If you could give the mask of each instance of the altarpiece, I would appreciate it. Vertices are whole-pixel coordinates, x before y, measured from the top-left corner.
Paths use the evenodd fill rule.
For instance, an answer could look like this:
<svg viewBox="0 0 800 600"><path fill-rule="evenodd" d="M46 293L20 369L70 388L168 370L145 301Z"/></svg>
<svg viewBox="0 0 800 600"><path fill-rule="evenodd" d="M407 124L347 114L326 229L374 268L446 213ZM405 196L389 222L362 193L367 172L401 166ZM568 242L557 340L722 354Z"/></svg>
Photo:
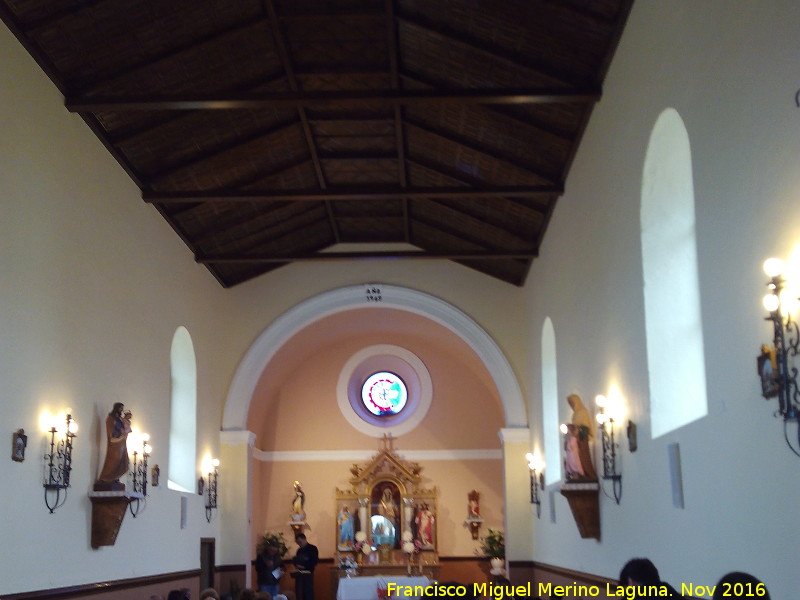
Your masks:
<svg viewBox="0 0 800 600"><path fill-rule="evenodd" d="M354 554L360 564L366 555L370 564L404 564L410 561L434 565L437 561L437 488L422 488L421 466L417 463L405 461L394 450L392 437L387 435L382 438L379 452L365 465L353 464L350 470L349 489L336 489L336 550L339 555ZM368 544L371 548L364 553L363 544Z"/></svg>

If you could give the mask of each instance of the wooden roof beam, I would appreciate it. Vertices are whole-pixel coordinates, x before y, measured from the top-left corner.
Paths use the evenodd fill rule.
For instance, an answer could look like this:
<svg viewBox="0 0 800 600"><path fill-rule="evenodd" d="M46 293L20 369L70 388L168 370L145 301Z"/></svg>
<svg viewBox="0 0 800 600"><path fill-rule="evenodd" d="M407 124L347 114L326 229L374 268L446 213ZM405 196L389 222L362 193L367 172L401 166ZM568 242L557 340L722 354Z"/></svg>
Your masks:
<svg viewBox="0 0 800 600"><path fill-rule="evenodd" d="M142 197L145 202L152 204L164 204L210 202L263 202L286 201L302 202L371 200L388 200L420 197L429 199L462 198L526 198L559 195L563 193L563 187L549 186L516 186L456 187L399 188L393 187L334 189L307 191L270 191L264 192L246 191L164 192L143 192Z"/></svg>
<svg viewBox="0 0 800 600"><path fill-rule="evenodd" d="M381 252L325 252L279 256L259 254L231 255L195 255L196 262L203 264L226 263L257 263L296 262L300 261L309 262L351 260L434 260L468 260L473 259L487 260L528 259L538 257L538 252L534 250L518 251L502 251L479 250L468 252L395 251Z"/></svg>
<svg viewBox="0 0 800 600"><path fill-rule="evenodd" d="M397 105L449 103L488 104L595 103L601 98L601 90L597 87L576 89L558 88L510 88L409 90L376 90L251 93L247 94L222 94L214 96L152 97L99 97L68 96L65 101L66 108L71 112L88 112L142 110L231 110L282 107L301 107L308 106L334 108L356 107L371 103Z"/></svg>

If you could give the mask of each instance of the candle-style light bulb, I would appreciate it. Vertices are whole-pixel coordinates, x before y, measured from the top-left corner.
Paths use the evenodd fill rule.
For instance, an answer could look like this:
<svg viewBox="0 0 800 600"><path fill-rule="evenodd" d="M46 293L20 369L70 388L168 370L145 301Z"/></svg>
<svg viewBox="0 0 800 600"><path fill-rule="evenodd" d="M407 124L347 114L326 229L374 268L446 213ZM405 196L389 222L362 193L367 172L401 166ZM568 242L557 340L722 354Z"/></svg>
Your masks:
<svg viewBox="0 0 800 600"><path fill-rule="evenodd" d="M779 276L782 274L784 267L784 262L778 258L773 257L766 260L763 264L763 269L766 275L772 278Z"/></svg>

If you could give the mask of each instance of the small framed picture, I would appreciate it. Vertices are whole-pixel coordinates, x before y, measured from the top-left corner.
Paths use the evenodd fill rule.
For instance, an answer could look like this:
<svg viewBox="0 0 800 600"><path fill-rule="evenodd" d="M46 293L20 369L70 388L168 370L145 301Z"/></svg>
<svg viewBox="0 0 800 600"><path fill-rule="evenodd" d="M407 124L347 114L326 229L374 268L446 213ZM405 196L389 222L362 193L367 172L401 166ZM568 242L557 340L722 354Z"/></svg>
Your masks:
<svg viewBox="0 0 800 600"><path fill-rule="evenodd" d="M24 432L22 428L12 434L12 460L19 462L23 462L25 458L25 451L27 444L27 437Z"/></svg>
<svg viewBox="0 0 800 600"><path fill-rule="evenodd" d="M779 391L779 384L776 377L777 367L776 351L774 347L769 347L763 344L761 354L757 359L757 369L761 384L763 398L771 398L777 396Z"/></svg>

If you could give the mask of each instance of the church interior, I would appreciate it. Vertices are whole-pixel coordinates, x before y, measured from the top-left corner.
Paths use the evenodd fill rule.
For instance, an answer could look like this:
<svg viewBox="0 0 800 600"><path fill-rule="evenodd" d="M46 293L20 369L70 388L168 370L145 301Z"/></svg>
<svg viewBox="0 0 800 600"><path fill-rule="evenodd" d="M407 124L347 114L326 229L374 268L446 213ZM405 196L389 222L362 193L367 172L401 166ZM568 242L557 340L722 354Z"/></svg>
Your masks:
<svg viewBox="0 0 800 600"><path fill-rule="evenodd" d="M557 597L554 586L568 586L566 597L612 597L621 567L632 557L650 558L665 581L687 597L708 598L723 574L742 570L763 581L772 599L791 599L800 587L794 503L800 493L800 420L795 365L800 267L800 48L798 3L665 0L289 1L237 2L235 19L220 2L0 1L0 239L3 245L0 294L0 410L13 451L0 464L3 538L11 545L0 567L0 598L137 600L187 587L195 599L208 586L237 599L242 589L257 587L253 562L265 534L283 536L290 564L300 532L320 551L312 579L317 600L365 600L341 595L341 580L391 574L454 582L520 585L516 597ZM245 34L252 43L231 45L211 68L220 84L193 91L171 88L166 65L191 81L193 65L178 65L192 17L206 46ZM269 86L254 71L230 88L223 59L243 64L265 35L276 45ZM366 64L326 71L320 48L332 40ZM79 44L112 44L91 36L139 37L115 55L83 52ZM379 74L357 36L384 43ZM503 533L502 561L490 564L486 536ZM571 60L578 86L551 84ZM521 39L500 14L523 14ZM280 589L295 591L302 574L284 574ZM307 24L322 14L338 26L314 30ZM132 49L158 46L158 59L137 57ZM784 261L782 273L761 270L771 256ZM292 35L316 36L317 46L292 43ZM337 91L334 78L355 84Z"/></svg>

